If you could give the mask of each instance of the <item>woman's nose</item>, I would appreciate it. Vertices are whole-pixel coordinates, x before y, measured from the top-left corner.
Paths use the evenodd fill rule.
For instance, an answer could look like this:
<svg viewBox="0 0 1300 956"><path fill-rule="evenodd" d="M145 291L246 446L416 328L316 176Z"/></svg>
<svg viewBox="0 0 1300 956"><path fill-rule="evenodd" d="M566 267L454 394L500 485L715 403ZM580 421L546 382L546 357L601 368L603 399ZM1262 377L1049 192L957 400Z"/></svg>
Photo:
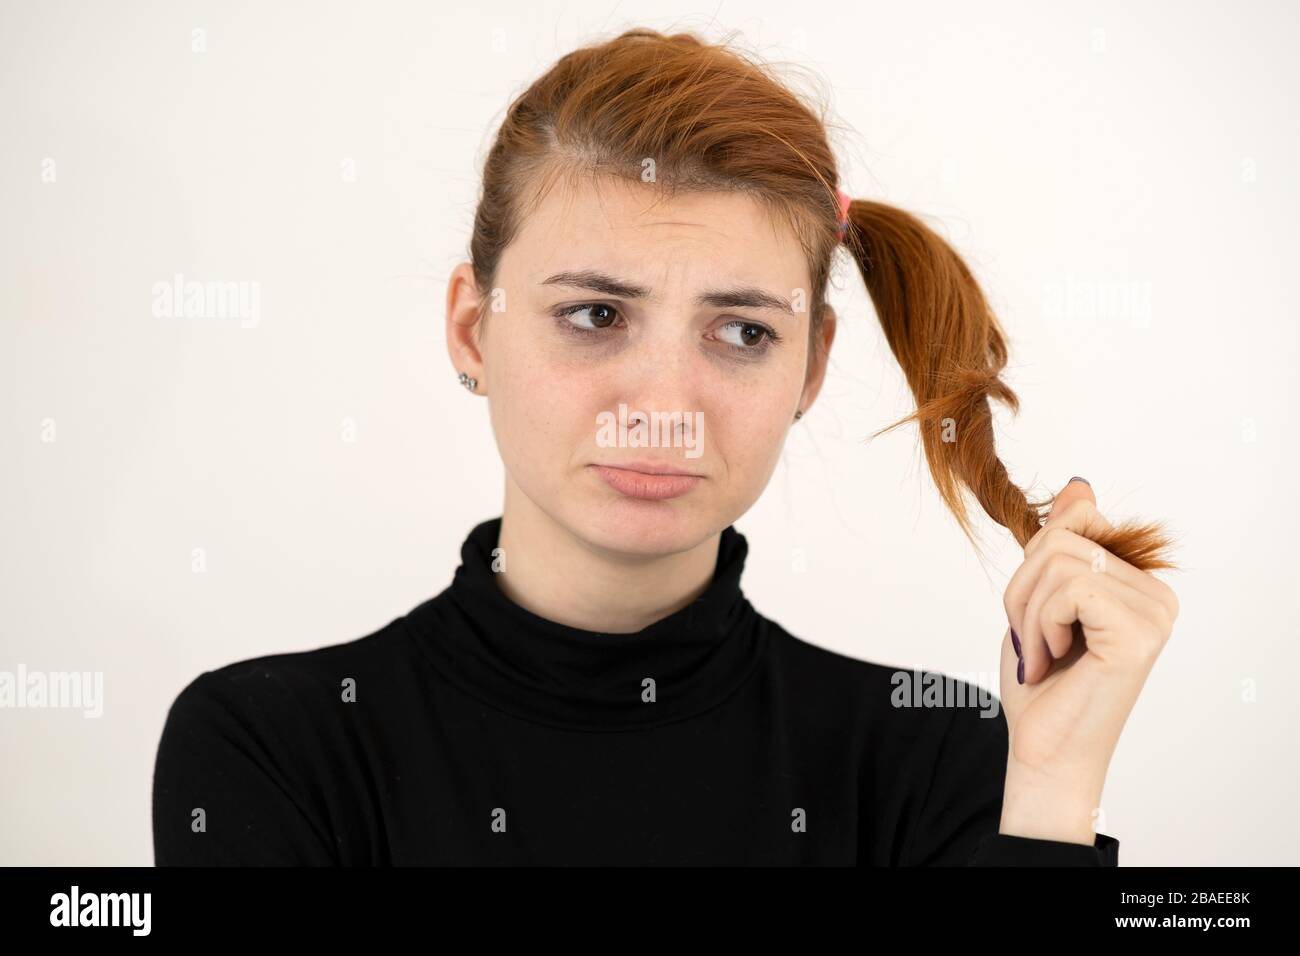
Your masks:
<svg viewBox="0 0 1300 956"><path fill-rule="evenodd" d="M698 412L699 385L703 374L699 359L698 348L681 338L669 339L662 336L650 337L627 355L628 367L624 400L636 407L647 411L682 412Z"/></svg>

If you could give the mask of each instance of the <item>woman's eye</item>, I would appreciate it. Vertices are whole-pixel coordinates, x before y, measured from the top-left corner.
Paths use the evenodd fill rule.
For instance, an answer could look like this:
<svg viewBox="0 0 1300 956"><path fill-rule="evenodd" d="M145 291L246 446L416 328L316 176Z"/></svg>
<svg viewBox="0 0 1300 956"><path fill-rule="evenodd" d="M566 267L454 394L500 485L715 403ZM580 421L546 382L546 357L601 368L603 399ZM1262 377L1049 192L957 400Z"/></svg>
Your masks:
<svg viewBox="0 0 1300 956"><path fill-rule="evenodd" d="M746 351L761 351L777 338L775 334L768 326L757 323L739 320L730 322L723 326L721 330L723 341Z"/></svg>
<svg viewBox="0 0 1300 956"><path fill-rule="evenodd" d="M599 303L593 304L589 303L563 308L557 312L556 316L565 320L566 324L580 331L594 331L611 327L615 323L618 314L616 309L607 305ZM589 312L594 314L583 321L572 318Z"/></svg>
<svg viewBox="0 0 1300 956"><path fill-rule="evenodd" d="M558 309L553 313L563 331L582 337L596 336L603 331L616 327L620 320L620 313L615 307L602 303L584 303ZM745 353L746 357L757 357L779 341L780 337L773 329L761 323L743 320L734 320L723 325L714 337L728 346L734 353Z"/></svg>

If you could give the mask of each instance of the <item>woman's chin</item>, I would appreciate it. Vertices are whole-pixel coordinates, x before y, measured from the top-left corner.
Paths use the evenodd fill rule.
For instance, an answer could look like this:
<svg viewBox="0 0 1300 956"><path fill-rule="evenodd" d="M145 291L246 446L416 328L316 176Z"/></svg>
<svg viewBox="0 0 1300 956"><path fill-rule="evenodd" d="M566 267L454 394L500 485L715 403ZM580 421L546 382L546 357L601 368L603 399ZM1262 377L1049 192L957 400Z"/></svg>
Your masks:
<svg viewBox="0 0 1300 956"><path fill-rule="evenodd" d="M577 517L578 528L573 529L591 545L614 552L648 556L676 553L693 548L718 530L719 526L707 510L683 497L659 500L614 495L602 497Z"/></svg>

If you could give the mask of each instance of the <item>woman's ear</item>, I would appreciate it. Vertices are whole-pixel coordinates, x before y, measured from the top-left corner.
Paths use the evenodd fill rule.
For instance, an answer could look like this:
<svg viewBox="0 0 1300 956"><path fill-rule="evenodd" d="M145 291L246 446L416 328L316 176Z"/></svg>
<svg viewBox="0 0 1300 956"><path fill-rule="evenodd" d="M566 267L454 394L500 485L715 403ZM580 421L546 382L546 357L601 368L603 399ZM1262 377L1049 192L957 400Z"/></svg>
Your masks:
<svg viewBox="0 0 1300 956"><path fill-rule="evenodd" d="M808 357L805 384L798 407L804 415L814 402L822 386L827 368L830 351L835 336L837 317L832 305L824 304L822 311L822 320L819 328L814 336L810 336L810 353Z"/></svg>
<svg viewBox="0 0 1300 956"><path fill-rule="evenodd" d="M478 340L481 334L479 324L482 313L483 297L477 287L471 263L462 262L452 270L447 289L446 314L447 347L455 372L466 374L477 381L476 393L486 394L487 386L484 374L484 366Z"/></svg>

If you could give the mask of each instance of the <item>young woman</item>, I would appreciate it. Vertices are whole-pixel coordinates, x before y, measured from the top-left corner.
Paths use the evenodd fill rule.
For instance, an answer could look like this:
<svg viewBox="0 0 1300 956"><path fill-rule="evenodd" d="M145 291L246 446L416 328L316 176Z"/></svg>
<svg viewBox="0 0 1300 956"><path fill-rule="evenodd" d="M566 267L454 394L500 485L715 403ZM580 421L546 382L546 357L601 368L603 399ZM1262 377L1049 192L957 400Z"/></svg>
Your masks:
<svg viewBox="0 0 1300 956"><path fill-rule="evenodd" d="M1125 720L1178 615L1175 595L1149 571L1169 566L1157 526L1110 526L1085 481L1074 480L1050 502L1029 502L995 454L988 400L1017 401L999 377L1008 357L1003 334L961 258L913 215L843 194L822 121L764 67L725 47L641 29L567 55L512 103L487 160L468 261L452 272L447 295L448 350L463 386L486 400L507 477L502 515L470 530L451 586L399 619L357 641L230 664L199 676L175 699L160 743L154 781L154 840L158 864L1116 864L1118 840L1092 829L1109 760ZM914 415L937 488L968 536L965 491L1024 546L1026 558L1006 588L1000 707L921 706L895 671L807 644L758 614L739 588L747 541L733 526L767 486L790 426L809 410L820 389L838 318L824 296L837 250L853 256L918 405Z"/></svg>

